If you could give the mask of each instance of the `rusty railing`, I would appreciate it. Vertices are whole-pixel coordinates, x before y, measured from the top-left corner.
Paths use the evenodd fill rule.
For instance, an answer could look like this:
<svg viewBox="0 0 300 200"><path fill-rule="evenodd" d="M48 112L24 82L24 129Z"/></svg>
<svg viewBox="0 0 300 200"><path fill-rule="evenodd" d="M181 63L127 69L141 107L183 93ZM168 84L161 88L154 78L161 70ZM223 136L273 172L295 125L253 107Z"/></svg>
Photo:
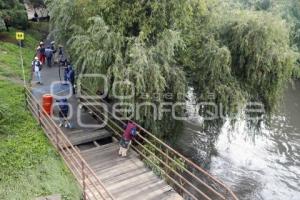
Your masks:
<svg viewBox="0 0 300 200"><path fill-rule="evenodd" d="M100 181L95 173L89 166L80 154L79 152L72 144L62 131L57 125L54 121L45 111L38 100L34 97L30 90L25 86L25 95L26 105L33 115L53 145L59 153L71 171L74 175L82 189L83 195L83 200L100 200L104 199L113 200L114 198L110 192L105 188L104 184Z"/></svg>
<svg viewBox="0 0 300 200"><path fill-rule="evenodd" d="M137 137L132 141L132 147L152 170L166 180L169 185L170 185L180 194L186 199L225 200L225 199L232 200L238 200L237 196L223 183L215 177L210 174L192 161L179 153L171 147L142 127L137 124L139 132ZM127 124L113 114L112 109L106 101L100 98L95 98L92 91L86 88L82 88L80 100L83 106L89 110L99 120L107 123L107 128L111 130L118 139L120 139L123 132L123 126ZM108 109L104 109L99 103L105 104Z"/></svg>

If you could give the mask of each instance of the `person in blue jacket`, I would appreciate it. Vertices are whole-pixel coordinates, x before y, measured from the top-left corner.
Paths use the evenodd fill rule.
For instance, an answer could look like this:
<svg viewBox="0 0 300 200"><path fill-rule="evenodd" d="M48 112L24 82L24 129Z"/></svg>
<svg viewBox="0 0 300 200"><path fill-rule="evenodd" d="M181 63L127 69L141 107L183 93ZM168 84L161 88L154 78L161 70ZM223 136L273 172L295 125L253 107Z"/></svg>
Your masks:
<svg viewBox="0 0 300 200"><path fill-rule="evenodd" d="M69 64L67 61L64 66L64 79L65 83L63 84L67 84L68 79L69 67L68 69Z"/></svg>
<svg viewBox="0 0 300 200"><path fill-rule="evenodd" d="M74 95L75 93L75 72L72 66L73 65L69 65L68 67L68 71L67 78L69 82L70 82L72 86L72 91Z"/></svg>
<svg viewBox="0 0 300 200"><path fill-rule="evenodd" d="M58 100L59 104L58 103L59 109L59 114L60 122L59 127L62 127L64 125L66 128L71 126L70 125L70 124L67 119L68 118L69 108L68 102L66 98L62 98L64 99Z"/></svg>

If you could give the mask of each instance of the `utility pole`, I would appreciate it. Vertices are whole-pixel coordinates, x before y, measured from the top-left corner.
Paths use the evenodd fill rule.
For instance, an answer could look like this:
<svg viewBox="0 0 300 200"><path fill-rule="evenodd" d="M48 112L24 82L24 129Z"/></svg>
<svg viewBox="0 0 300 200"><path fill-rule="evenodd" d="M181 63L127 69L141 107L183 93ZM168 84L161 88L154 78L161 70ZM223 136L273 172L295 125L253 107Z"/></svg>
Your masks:
<svg viewBox="0 0 300 200"><path fill-rule="evenodd" d="M26 86L26 80L24 66L23 56L22 49L22 42L24 39L24 33L22 32L16 32L16 39L17 39L19 43L20 53L21 66L23 75L24 87Z"/></svg>

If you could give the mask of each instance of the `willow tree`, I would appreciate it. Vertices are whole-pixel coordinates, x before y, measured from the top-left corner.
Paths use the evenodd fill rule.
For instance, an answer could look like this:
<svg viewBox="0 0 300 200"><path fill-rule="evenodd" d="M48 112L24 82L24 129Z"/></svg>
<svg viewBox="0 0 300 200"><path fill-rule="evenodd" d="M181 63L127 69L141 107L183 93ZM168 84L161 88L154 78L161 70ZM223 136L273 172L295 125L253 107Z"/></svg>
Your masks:
<svg viewBox="0 0 300 200"><path fill-rule="evenodd" d="M216 1L198 0L149 1L143 0L124 1L116 0L86 1L80 0L48 0L47 4L50 12L53 34L59 42L65 42L76 68L83 73L107 74L110 90L116 81L132 82L136 93L131 99L119 99L118 102L136 103L143 102L150 102L159 106L166 102L184 102L183 95L186 91L187 83L187 76L191 85L196 88L198 97L205 97L201 100L208 100L223 104L227 109L227 113L237 111L237 105L242 105L248 100L262 101L270 112L275 108L285 84L289 80L295 59L294 54L290 47L289 28L280 18L262 11L242 11L230 10L228 5L232 5L236 9L245 9L258 10L251 5L245 6L248 1L238 5L239 0ZM139 121L156 133L165 134L175 127L176 121L171 119L170 113L164 113L161 121L153 119L154 112L152 107L143 107ZM131 91L127 84L118 84L116 89L119 95L128 95ZM103 82L93 79L83 83L97 91ZM269 9L269 5L256 2L252 5L259 5L262 10ZM160 95L170 92L174 98L168 99ZM134 111L124 109L124 114L128 116ZM182 115L183 107L177 107L176 112ZM210 99L210 93L214 93L216 98ZM156 94L160 94L157 98L153 98ZM163 109L158 110L161 114Z"/></svg>
<svg viewBox="0 0 300 200"><path fill-rule="evenodd" d="M193 8L183 0L177 0L171 3L168 1L131 1L133 2L112 0L108 1L99 1L94 4L88 1L71 1L67 0L59 1L56 0L48 2L54 35L61 41L68 40L67 47L75 65L80 72L88 73L107 74L110 88L116 82L122 81L124 82L129 81L134 84L135 94L133 98L124 100L120 99L119 102L136 103L154 103L160 116L161 120L157 120L154 116L155 112L152 106L145 106L140 109L139 118L140 122L156 133L162 135L166 133L170 133L177 123L171 119L171 113L164 113L160 105L164 102L176 102L184 101L184 95L186 91L186 82L184 72L176 59L177 50L183 48L184 46L179 28L182 22L190 20ZM131 92L126 84L118 84L116 89L119 95L127 95ZM94 79L83 83L96 90L101 86L101 82ZM177 106L176 113L181 117L183 108ZM164 98L165 93L172 93L172 98ZM128 110L123 114L128 115L133 111ZM177 6L182 4L182 8ZM113 98L113 93L109 95ZM82 9L87 12L81 12ZM200 9L200 3L198 9Z"/></svg>
<svg viewBox="0 0 300 200"><path fill-rule="evenodd" d="M289 28L283 20L271 14L265 14L249 12L246 12L241 14L224 29L223 37L224 43L228 45L232 55L232 70L234 75L239 82L243 90L247 91L250 97L250 100L263 102L265 105L267 110L271 111L275 109L281 97L286 84L291 78L291 74L295 64L295 54L290 47Z"/></svg>
<svg viewBox="0 0 300 200"><path fill-rule="evenodd" d="M213 13L207 20L207 26L197 23L201 18L193 23L194 27L191 30L191 36L188 40L188 47L184 53L183 63L191 72L191 81L196 89L200 101L211 101L219 104L221 103L226 110L226 114L239 111L245 104L248 101L262 102L269 113L275 110L281 98L283 89L291 78L291 73L295 66L296 55L290 46L289 28L285 22L279 17L269 13L253 11L236 11L228 13L226 16L219 13ZM210 93L214 94L215 98L211 99Z"/></svg>

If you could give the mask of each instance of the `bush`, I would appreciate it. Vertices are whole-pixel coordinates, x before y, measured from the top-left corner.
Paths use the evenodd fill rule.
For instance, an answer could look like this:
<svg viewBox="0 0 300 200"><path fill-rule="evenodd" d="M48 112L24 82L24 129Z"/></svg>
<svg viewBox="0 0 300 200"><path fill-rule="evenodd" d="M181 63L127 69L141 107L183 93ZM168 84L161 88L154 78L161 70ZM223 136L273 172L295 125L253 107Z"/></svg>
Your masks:
<svg viewBox="0 0 300 200"><path fill-rule="evenodd" d="M0 20L1 18L7 22L9 26L17 27L19 28L26 29L28 26L28 19L26 11L24 5L22 4L18 1L14 1L0 0ZM0 23L0 31L1 29L1 21Z"/></svg>
<svg viewBox="0 0 300 200"><path fill-rule="evenodd" d="M4 21L0 16L0 31L6 30L5 29L5 25Z"/></svg>

